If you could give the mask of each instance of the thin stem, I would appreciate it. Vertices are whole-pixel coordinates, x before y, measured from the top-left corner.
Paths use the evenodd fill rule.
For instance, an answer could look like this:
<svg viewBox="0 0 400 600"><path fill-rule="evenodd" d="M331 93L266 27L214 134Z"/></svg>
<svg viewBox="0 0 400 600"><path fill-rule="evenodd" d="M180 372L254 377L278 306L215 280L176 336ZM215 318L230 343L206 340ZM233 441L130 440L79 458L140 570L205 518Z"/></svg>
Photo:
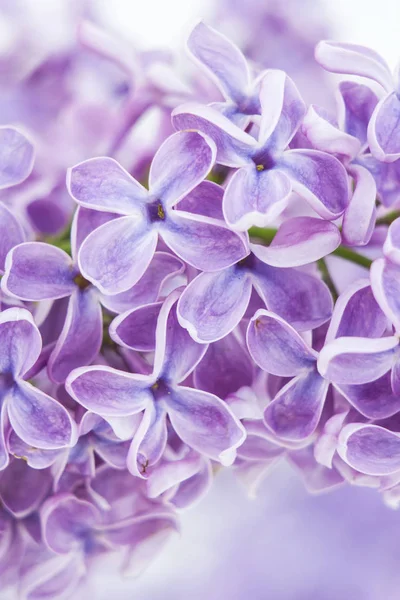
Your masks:
<svg viewBox="0 0 400 600"><path fill-rule="evenodd" d="M324 259L320 259L317 261L317 265L322 277L322 279L328 287L332 295L334 301L336 301L339 295L328 269L326 263Z"/></svg>

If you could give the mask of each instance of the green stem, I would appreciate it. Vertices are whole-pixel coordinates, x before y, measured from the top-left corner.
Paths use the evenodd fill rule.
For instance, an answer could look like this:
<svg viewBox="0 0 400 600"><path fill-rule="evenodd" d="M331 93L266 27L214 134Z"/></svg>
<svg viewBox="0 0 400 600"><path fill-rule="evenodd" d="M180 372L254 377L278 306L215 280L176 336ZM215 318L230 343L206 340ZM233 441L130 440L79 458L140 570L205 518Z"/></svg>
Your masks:
<svg viewBox="0 0 400 600"><path fill-rule="evenodd" d="M398 211L393 211L388 213L384 216L376 220L376 225L389 225L395 221L396 219L400 217L400 212Z"/></svg>
<svg viewBox="0 0 400 600"><path fill-rule="evenodd" d="M250 238L258 238L264 242L268 245L271 243L277 232L277 228L267 228L253 227L248 231Z"/></svg>

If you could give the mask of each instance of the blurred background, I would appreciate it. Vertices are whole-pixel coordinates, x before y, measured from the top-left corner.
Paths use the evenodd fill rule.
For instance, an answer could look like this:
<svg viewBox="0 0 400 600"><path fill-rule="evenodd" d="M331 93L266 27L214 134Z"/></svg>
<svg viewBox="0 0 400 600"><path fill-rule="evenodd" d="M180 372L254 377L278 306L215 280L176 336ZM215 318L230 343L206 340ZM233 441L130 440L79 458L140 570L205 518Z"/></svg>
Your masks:
<svg viewBox="0 0 400 600"><path fill-rule="evenodd" d="M374 489L345 487L317 496L309 495L295 470L282 461L263 481L255 498L249 499L245 488L228 468L218 473L211 491L198 505L183 513L181 535L172 541L139 580L125 582L115 575L109 560L93 579L89 593L94 600L361 600L400 600L400 513L385 506L380 495ZM329 104L334 83L313 62L313 45L323 37L367 45L379 51L394 68L400 54L398 27L400 9L399 0L223 0L93 0L89 2L74 0L0 0L0 78L8 84L16 72L21 82L25 82L42 62L64 54L75 38L77 22L83 17L90 18L139 51L149 52L164 49L173 51L175 63L185 72L188 61L184 53L185 37L195 19L201 17L233 39L253 61L265 67L272 66L285 69L293 76L308 100ZM36 122L28 125L41 132L41 110L44 122L54 107L49 99L55 97L51 89L44 106L39 93L36 97ZM1 90L2 122L16 120L14 95L9 100L5 84ZM41 93L43 81L36 78L34 82ZM64 158L66 163L74 164L73 157ZM53 82L46 80L46 91ZM81 591L74 600L82 600ZM13 52L16 43L20 51Z"/></svg>

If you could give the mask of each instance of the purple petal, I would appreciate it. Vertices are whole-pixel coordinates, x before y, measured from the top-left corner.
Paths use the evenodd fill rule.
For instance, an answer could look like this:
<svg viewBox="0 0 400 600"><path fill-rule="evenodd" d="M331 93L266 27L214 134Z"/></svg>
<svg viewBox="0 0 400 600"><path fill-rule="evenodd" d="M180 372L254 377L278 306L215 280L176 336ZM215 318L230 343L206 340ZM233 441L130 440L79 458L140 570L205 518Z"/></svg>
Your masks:
<svg viewBox="0 0 400 600"><path fill-rule="evenodd" d="M192 506L204 497L210 489L213 481L213 474L210 460L203 459L203 467L198 472L181 483L173 496L169 501L178 509L184 509Z"/></svg>
<svg viewBox="0 0 400 600"><path fill-rule="evenodd" d="M216 271L234 264L243 258L249 253L245 238L232 231L222 221L176 210L171 212L165 227L161 232L164 242L182 259L199 270L208 271Z"/></svg>
<svg viewBox="0 0 400 600"><path fill-rule="evenodd" d="M289 150L284 153L277 164L277 168L283 170L291 180L293 190L306 199L317 213L325 219L335 219L343 213L349 203L349 190L347 174L345 169L338 159L323 152L315 150Z"/></svg>
<svg viewBox="0 0 400 600"><path fill-rule="evenodd" d="M224 191L222 187L210 181L203 181L179 202L179 210L221 220L224 220L222 209L222 202Z"/></svg>
<svg viewBox="0 0 400 600"><path fill-rule="evenodd" d="M119 217L119 215L113 213L103 212L78 206L73 219L71 229L71 247L73 259L76 263L78 252L83 242L90 233L105 223Z"/></svg>
<svg viewBox="0 0 400 600"><path fill-rule="evenodd" d="M68 392L76 401L89 410L102 416L128 416L139 412L144 409L153 398L149 389L152 383L147 376L130 374L105 366L80 367L73 371L66 380L66 388Z"/></svg>
<svg viewBox="0 0 400 600"><path fill-rule="evenodd" d="M374 261L370 271L371 285L374 296L380 307L386 316L395 326L398 331L400 328L400 266L381 258Z"/></svg>
<svg viewBox="0 0 400 600"><path fill-rule="evenodd" d="M15 246L25 241L25 235L22 227L12 212L2 203L0 205L0 273L3 273L5 269L5 263L8 252Z"/></svg>
<svg viewBox="0 0 400 600"><path fill-rule="evenodd" d="M4 189L18 184L24 181L30 174L33 168L34 156L34 149L32 143L20 132L16 128L2 126L0 129L0 189Z"/></svg>
<svg viewBox="0 0 400 600"><path fill-rule="evenodd" d="M344 427L339 437L339 441L338 452L342 459L353 468L365 474L381 476L395 473L400 470L400 436L382 427L376 425L362 424L349 424Z"/></svg>
<svg viewBox="0 0 400 600"><path fill-rule="evenodd" d="M336 302L331 321L326 337L326 343L336 338L354 336L359 337L378 338L382 336L386 329L387 325L387 320L375 299L370 286L370 282L366 279L357 281L347 287L345 291L341 293Z"/></svg>
<svg viewBox="0 0 400 600"><path fill-rule="evenodd" d="M113 295L126 291L134 285L144 274L154 254L157 242L157 233L154 229L150 229L143 220L131 216L119 218L106 223L91 233L84 241L79 252L78 259L80 269L84 277L93 283L102 293Z"/></svg>
<svg viewBox="0 0 400 600"><path fill-rule="evenodd" d="M391 388L395 396L399 397L400 395L400 362L398 358L397 359L394 365L393 365L390 378L391 380Z"/></svg>
<svg viewBox="0 0 400 600"><path fill-rule="evenodd" d="M207 349L206 345L198 343L192 339L187 330L182 327L178 321L176 301L178 297L178 293L173 293L165 300L158 319L156 333L156 351L154 359L154 374L170 382L178 383L184 380L193 370L202 358Z"/></svg>
<svg viewBox="0 0 400 600"><path fill-rule="evenodd" d="M395 221L391 223L387 232L387 237L384 243L383 248L384 255L394 263L400 265L400 219L396 219Z"/></svg>
<svg viewBox="0 0 400 600"><path fill-rule="evenodd" d="M376 107L369 123L368 130L368 140L371 152L378 160L386 162L392 162L397 160L400 156L400 101L397 96L397 92L393 92L380 101Z"/></svg>
<svg viewBox="0 0 400 600"><path fill-rule="evenodd" d="M220 340L210 345L207 351L194 372L194 379L195 387L215 395L220 398L225 399L228 395L233 394L239 390L242 386L251 386L253 379L253 366L249 356L245 349L233 333L226 336Z"/></svg>
<svg viewBox="0 0 400 600"><path fill-rule="evenodd" d="M74 277L76 273L71 257L62 250L49 244L38 242L26 242L14 247L7 256L5 268L5 274L2 280L2 286L4 291L9 294L25 300L35 301L47 299L55 299L69 296L75 288Z"/></svg>
<svg viewBox="0 0 400 600"><path fill-rule="evenodd" d="M383 60L379 54L367 47L350 43L343 43L331 41L321 41L317 46L315 52L315 57L318 63L325 69L330 72L350 75L356 75L366 77L380 83L385 89L390 90L393 86L393 80L387 63Z"/></svg>
<svg viewBox="0 0 400 600"><path fill-rule="evenodd" d="M351 159L357 156L361 148L361 143L357 138L347 133L342 131L320 115L312 104L308 110L301 127L301 132L305 135L307 139L315 149L326 152L330 154L337 154Z"/></svg>
<svg viewBox="0 0 400 600"><path fill-rule="evenodd" d="M203 273L199 275L188 285L179 299L178 308L178 317L182 326L186 327L193 339L201 343L216 341L224 337L235 328L244 315L250 299L252 287L250 278L244 269L231 268L215 273Z"/></svg>
<svg viewBox="0 0 400 600"><path fill-rule="evenodd" d="M225 467L233 463L236 453L236 448L242 444L245 438L245 431L239 420L233 414L225 403L214 395L182 386L172 391L165 400L172 426L182 441L195 450L208 457L220 461Z"/></svg>
<svg viewBox="0 0 400 600"><path fill-rule="evenodd" d="M245 231L253 225L264 226L274 220L283 210L286 206L288 197L292 187L289 179L284 173L277 170L268 170L258 171L254 163L246 167L239 169L231 178L225 190L223 202L223 210L226 222L234 229Z"/></svg>
<svg viewBox="0 0 400 600"><path fill-rule="evenodd" d="M142 186L114 159L106 157L88 159L68 170L67 179L68 190L72 197L79 205L100 211L110 212L125 215L138 212L146 201L148 197L148 191Z"/></svg>
<svg viewBox="0 0 400 600"><path fill-rule="evenodd" d="M257 260L252 271L253 282L257 292L264 301L269 310L278 314L299 331L303 331L315 328L329 320L332 313L332 298L329 290L325 284L318 278L296 269L288 268L283 269L272 267Z"/></svg>
<svg viewBox="0 0 400 600"><path fill-rule="evenodd" d="M376 94L367 86L355 82L345 81L341 81L339 87L341 105L338 106L342 113L342 120L343 129L350 135L358 139L364 147L367 143L367 130L369 121L378 102Z"/></svg>
<svg viewBox="0 0 400 600"><path fill-rule="evenodd" d="M216 151L215 145L212 140L195 131L182 131L174 134L165 140L155 155L150 168L149 179L149 186L152 196L162 199L165 206L171 207L203 181L215 163Z"/></svg>
<svg viewBox="0 0 400 600"><path fill-rule="evenodd" d="M102 315L101 308L96 290L91 286L83 290L76 289L70 299L66 318L63 329L50 356L48 364L48 372L51 379L58 383L63 383L68 375L74 368L83 366L92 362L99 352L103 338Z"/></svg>
<svg viewBox="0 0 400 600"><path fill-rule="evenodd" d="M352 166L350 171L355 183L355 188L347 208L344 214L342 228L343 241L346 245L353 246L362 246L368 244L374 230L376 218L376 186L375 181L372 175L368 170L361 166Z"/></svg>
<svg viewBox="0 0 400 600"><path fill-rule="evenodd" d="M9 462L9 454L6 442L6 433L8 433L9 426L8 423L7 406L3 399L2 399L0 403L0 472L8 466Z"/></svg>
<svg viewBox="0 0 400 600"><path fill-rule="evenodd" d="M2 502L9 511L15 516L19 518L23 518L39 508L45 497L50 490L52 482L52 478L50 472L46 470L38 470L30 468L24 460L13 460L7 468L0 476L0 497Z"/></svg>
<svg viewBox="0 0 400 600"><path fill-rule="evenodd" d="M264 418L266 423L278 437L293 441L304 440L313 434L320 420L329 384L313 369L300 374L283 387L266 409L264 413Z"/></svg>
<svg viewBox="0 0 400 600"><path fill-rule="evenodd" d="M252 252L263 262L274 267L294 267L309 264L324 257L334 251L341 244L341 237L339 229L331 222L311 217L296 217L286 220L280 227L269 247L255 244L251 245Z"/></svg>
<svg viewBox="0 0 400 600"><path fill-rule="evenodd" d="M39 357L42 348L41 337L38 329L34 322L32 315L26 309L18 308L11 308L0 313L0 373L7 373L11 372L15 377L22 376L31 369Z"/></svg>
<svg viewBox="0 0 400 600"><path fill-rule="evenodd" d="M260 89L260 100L262 111L260 126L259 142L264 147L276 150L284 150L289 144L300 125L303 119L305 112L305 105L296 86L291 78L283 71L275 69L268 69L262 78Z"/></svg>
<svg viewBox="0 0 400 600"><path fill-rule="evenodd" d="M400 411L400 398L394 395L392 390L390 373L386 373L384 376L372 382L361 385L340 385L339 390L354 407L362 414L371 419L383 419L391 416Z"/></svg>
<svg viewBox="0 0 400 600"><path fill-rule="evenodd" d="M172 120L174 127L178 130L191 129L198 130L207 135L215 142L217 149L217 162L223 165L236 168L244 165L250 162L250 157L252 153L257 147L257 141L251 136L235 125L226 117L216 110L211 107L196 103L187 103L177 107L172 112Z"/></svg>
<svg viewBox="0 0 400 600"><path fill-rule="evenodd" d="M156 302L163 291L163 287L171 281L175 277L179 278L179 275L183 274L185 267L184 263L179 259L171 254L164 252L155 252L153 258L144 274L136 284L130 289L125 292L111 296L103 296L100 301L107 309L113 312L122 313L134 308Z"/></svg>
<svg viewBox="0 0 400 600"><path fill-rule="evenodd" d="M110 336L117 344L142 352L154 351L155 347L157 321L162 305L162 301L150 304L144 305L122 314L113 320L109 329Z"/></svg>
<svg viewBox="0 0 400 600"><path fill-rule="evenodd" d="M50 466L58 459L65 455L63 454L69 450L60 449L52 450L45 450L30 446L20 439L13 430L11 430L8 441L9 452L14 455L18 459L22 459L33 469L44 469Z"/></svg>
<svg viewBox="0 0 400 600"><path fill-rule="evenodd" d="M242 100L248 89L250 84L250 75L246 60L239 48L223 35L200 21L193 29L188 39L187 45L190 51L195 58L219 86L222 92L227 100L231 99L239 104Z"/></svg>
<svg viewBox="0 0 400 600"><path fill-rule="evenodd" d="M204 463L204 459L198 454L190 450L185 457L174 460L164 460L154 469L147 483L147 490L150 498L155 498L188 479L196 475Z"/></svg>
<svg viewBox="0 0 400 600"><path fill-rule="evenodd" d="M337 384L364 384L378 379L391 369L394 363L398 342L395 336L376 339L372 339L357 337L342 337L334 340L328 344L321 350L318 360L318 369L322 376Z"/></svg>
<svg viewBox="0 0 400 600"><path fill-rule="evenodd" d="M314 456L312 447L309 446L298 450L290 451L288 454L289 461L299 470L300 475L304 481L305 486L308 492L312 494L328 491L336 487L344 482L344 480L340 473L334 467L327 468L322 465L317 463Z"/></svg>
<svg viewBox="0 0 400 600"><path fill-rule="evenodd" d="M144 412L142 420L133 438L129 451L127 459L127 465L129 470L133 475L146 479L148 475L146 471L158 463L164 453L167 442L167 431L166 414L165 409L158 404L153 402L148 405Z"/></svg>
<svg viewBox="0 0 400 600"><path fill-rule="evenodd" d="M23 441L32 446L44 449L55 449L69 446L74 443L76 435L76 427L67 410L58 402L34 386L26 382L21 381L14 385L7 395L8 414L12 428Z"/></svg>
<svg viewBox="0 0 400 600"><path fill-rule="evenodd" d="M298 375L306 369L313 369L317 355L312 349L308 347L296 330L274 313L259 309L250 321L247 332L247 344L251 355L256 364L269 373L285 377Z"/></svg>

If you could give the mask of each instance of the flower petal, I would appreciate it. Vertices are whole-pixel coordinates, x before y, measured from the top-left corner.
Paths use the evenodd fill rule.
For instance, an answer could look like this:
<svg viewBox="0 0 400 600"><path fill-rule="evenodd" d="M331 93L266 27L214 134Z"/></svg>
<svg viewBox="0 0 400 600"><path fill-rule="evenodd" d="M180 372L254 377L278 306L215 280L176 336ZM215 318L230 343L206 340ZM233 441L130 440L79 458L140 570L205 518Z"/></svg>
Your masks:
<svg viewBox="0 0 400 600"><path fill-rule="evenodd" d="M75 261L76 263L79 250L83 242L90 233L105 223L119 217L119 215L114 213L102 212L95 210L86 208L82 206L78 206L75 212L71 227L71 251L74 263Z"/></svg>
<svg viewBox="0 0 400 600"><path fill-rule="evenodd" d="M215 396L201 391L181 386L171 391L165 400L170 420L173 428L182 441L195 450L208 457L221 462L225 467L233 463L236 453L236 448L242 444L246 435L244 428L225 403Z"/></svg>
<svg viewBox="0 0 400 600"><path fill-rule="evenodd" d="M230 268L216 273L200 273L186 288L178 301L178 315L179 321L189 332L193 339L201 343L212 342L224 337L235 328L244 315L250 299L252 288L250 277L245 271L234 268Z"/></svg>
<svg viewBox="0 0 400 600"><path fill-rule="evenodd" d="M67 379L65 385L68 392L76 401L89 410L102 416L128 416L142 411L153 398L149 389L153 382L146 376L122 372L107 366L92 366L90 367L82 367L74 370Z"/></svg>
<svg viewBox="0 0 400 600"><path fill-rule="evenodd" d="M380 378L393 366L398 345L398 340L395 336L376 339L372 339L357 337L341 337L330 342L321 350L318 360L318 369L322 376L337 384L364 384Z"/></svg>
<svg viewBox="0 0 400 600"><path fill-rule="evenodd" d="M48 363L48 372L51 379L58 383L63 383L68 375L74 368L83 366L92 362L99 352L103 337L102 314L97 292L92 286L83 290L76 289L70 299L66 318L63 329L50 356Z"/></svg>
<svg viewBox="0 0 400 600"><path fill-rule="evenodd" d="M132 475L145 479L148 477L147 470L151 468L158 463L164 453L168 437L165 408L155 402L151 402L144 411L141 423L136 431L129 449L127 460L127 466Z"/></svg>
<svg viewBox="0 0 400 600"><path fill-rule="evenodd" d="M50 490L52 483L51 473L47 470L39 470L30 468L24 460L13 460L4 472L2 472L0 479L0 494L1 500L7 509L17 518L23 518L38 509L40 505Z"/></svg>
<svg viewBox="0 0 400 600"><path fill-rule="evenodd" d="M222 202L224 190L221 186L211 181L206 180L201 183L182 199L179 203L179 210L221 220L224 220L222 209Z"/></svg>
<svg viewBox="0 0 400 600"><path fill-rule="evenodd" d="M384 243L383 248L384 255L394 263L400 266L400 219L397 219L391 223L387 232L387 237Z"/></svg>
<svg viewBox="0 0 400 600"><path fill-rule="evenodd" d="M22 308L11 308L0 313L0 373L7 373L11 372L15 377L22 376L34 365L39 357L42 347L41 336L30 312Z"/></svg>
<svg viewBox="0 0 400 600"><path fill-rule="evenodd" d="M226 222L233 228L243 232L253 225L264 226L274 220L283 210L287 204L287 200L292 188L289 178L284 173L277 170L271 170L257 171L255 163L240 169L231 177L224 193L223 210Z"/></svg>
<svg viewBox="0 0 400 600"><path fill-rule="evenodd" d="M381 258L374 261L370 270L371 286L375 299L386 316L399 332L400 328L400 266Z"/></svg>
<svg viewBox="0 0 400 600"><path fill-rule="evenodd" d="M343 460L353 468L365 474L380 476L393 474L400 470L400 436L397 434L377 425L363 424L349 424L344 427L339 436L339 443L337 451Z"/></svg>
<svg viewBox="0 0 400 600"><path fill-rule="evenodd" d="M348 206L345 211L342 226L342 231L343 241L346 245L353 246L362 246L368 244L370 240L374 230L376 219L376 193L377 193L375 181L371 173L364 167L355 165L351 167L350 173L354 179L355 187Z"/></svg>
<svg viewBox="0 0 400 600"><path fill-rule="evenodd" d="M376 81L386 89L389 90L393 87L393 80L389 68L387 64L378 53L367 47L355 44L330 41L321 41L317 46L315 52L315 57L318 63L326 70L335 73L363 76Z"/></svg>
<svg viewBox="0 0 400 600"><path fill-rule="evenodd" d="M200 21L193 29L187 41L188 49L194 57L212 78L219 87L227 100L232 99L237 103L241 102L250 84L250 75L246 60L239 48L223 35Z"/></svg>
<svg viewBox="0 0 400 600"><path fill-rule="evenodd" d="M375 381L360 385L340 385L338 388L348 401L362 414L371 419L383 419L391 416L400 411L400 398L392 393L391 378L390 373L387 373Z"/></svg>
<svg viewBox="0 0 400 600"><path fill-rule="evenodd" d="M309 264L324 257L334 251L341 244L341 236L338 227L329 221L311 217L294 217L283 222L274 238L269 246L251 244L252 251L262 262L275 267L294 267Z"/></svg>
<svg viewBox="0 0 400 600"><path fill-rule="evenodd" d="M335 219L343 213L349 203L349 188L346 170L337 158L316 150L287 150L277 162L277 167L289 177L294 191L307 200L315 211L322 217L326 219Z"/></svg>
<svg viewBox="0 0 400 600"><path fill-rule="evenodd" d="M73 280L76 273L70 256L58 247L40 242L26 242L14 247L7 256L5 268L5 274L2 280L2 287L6 293L24 300L35 301L62 298L70 295L76 287Z"/></svg>
<svg viewBox="0 0 400 600"><path fill-rule="evenodd" d="M297 375L306 369L313 369L317 355L312 349L308 347L297 331L276 314L265 310L258 310L251 320L247 330L247 344L251 355L256 364L269 373L285 377Z"/></svg>
<svg viewBox="0 0 400 600"><path fill-rule="evenodd" d="M356 82L342 81L339 85L339 110L341 113L341 124L343 129L348 134L358 139L364 147L367 143L367 130L369 121L378 102L376 94L367 86Z"/></svg>
<svg viewBox="0 0 400 600"><path fill-rule="evenodd" d="M23 441L32 446L44 449L55 449L70 446L75 442L76 434L76 426L66 409L58 402L34 386L26 382L21 381L12 387L7 395L8 414L12 428Z"/></svg>
<svg viewBox="0 0 400 600"><path fill-rule="evenodd" d="M0 129L0 189L4 189L18 184L24 181L30 174L33 168L34 156L34 148L31 142L19 131L13 127L2 126Z"/></svg>
<svg viewBox="0 0 400 600"><path fill-rule="evenodd" d="M155 155L150 168L149 179L149 185L152 196L162 199L165 206L171 207L178 203L180 199L190 192L205 179L215 162L216 154L216 147L211 138L207 137L196 131L181 131L172 135L164 141Z"/></svg>
<svg viewBox="0 0 400 600"><path fill-rule="evenodd" d="M67 184L68 190L72 197L79 205L100 211L110 212L125 215L139 212L148 197L148 191L142 186L114 159L107 157L100 157L83 161L67 171Z"/></svg>
<svg viewBox="0 0 400 600"><path fill-rule="evenodd" d="M400 156L400 127L399 123L400 117L400 101L397 96L397 92L392 92L378 103L370 120L368 128L368 140L371 152L378 160L386 162L395 162Z"/></svg>
<svg viewBox="0 0 400 600"><path fill-rule="evenodd" d="M135 308L120 315L113 320L109 329L110 336L117 344L142 352L149 352L155 349L157 319L158 319L163 302L157 302Z"/></svg>
<svg viewBox="0 0 400 600"><path fill-rule="evenodd" d="M154 254L157 242L157 232L153 229L149 228L143 220L129 216L119 218L104 224L91 233L84 241L78 255L79 266L83 276L94 284L102 293L111 295L120 293L129 289L142 277Z"/></svg>
<svg viewBox="0 0 400 600"><path fill-rule="evenodd" d="M357 156L360 151L361 147L360 141L355 137L339 129L322 116L319 113L312 104L308 110L302 123L301 130L314 149L332 154L336 154L351 159Z"/></svg>
<svg viewBox="0 0 400 600"><path fill-rule="evenodd" d="M234 264L245 257L248 253L247 241L244 237L230 230L224 222L202 216L176 210L171 212L165 227L160 232L165 243L182 259L199 270L206 271L216 271Z"/></svg>
<svg viewBox="0 0 400 600"><path fill-rule="evenodd" d="M3 273L5 269L5 263L8 252L15 246L25 241L25 235L22 226L12 212L2 203L0 205L0 273Z"/></svg>
<svg viewBox="0 0 400 600"><path fill-rule="evenodd" d="M319 423L328 389L329 383L320 376L317 371L313 369L300 374L282 388L265 410L264 419L266 423L278 437L293 441L304 440L314 433Z"/></svg>

